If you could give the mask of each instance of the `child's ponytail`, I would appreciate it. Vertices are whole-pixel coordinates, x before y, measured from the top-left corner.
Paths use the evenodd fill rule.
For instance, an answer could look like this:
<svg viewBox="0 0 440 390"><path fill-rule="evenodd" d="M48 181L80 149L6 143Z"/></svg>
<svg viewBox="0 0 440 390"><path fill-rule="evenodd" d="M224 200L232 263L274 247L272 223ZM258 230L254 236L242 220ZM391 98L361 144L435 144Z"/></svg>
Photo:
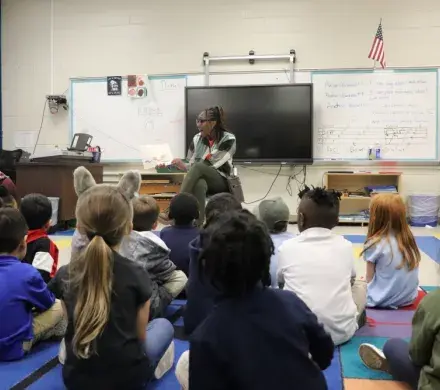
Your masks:
<svg viewBox="0 0 440 390"><path fill-rule="evenodd" d="M111 249L100 235L95 235L91 240L81 257L84 257L76 264L82 268L78 269L76 286L77 288L77 300L74 311L74 323L75 333L72 344L74 354L80 358L86 359L96 352L94 348L94 341L103 331L108 321L110 311L112 284L112 253Z"/></svg>
<svg viewBox="0 0 440 390"><path fill-rule="evenodd" d="M102 334L109 320L111 306L113 273L113 252L120 244L124 236L131 231L133 213L131 201L135 195L139 191L141 179L140 174L132 171L126 173L117 186L103 185L97 185L92 175L84 167L78 167L74 173L74 185L78 198L76 209L76 215L79 232L91 240L75 260L70 263L70 279L69 288L74 294L76 301L73 316L74 332L73 343L73 351L76 356L84 360L95 354L100 352L96 350L96 339Z"/></svg>

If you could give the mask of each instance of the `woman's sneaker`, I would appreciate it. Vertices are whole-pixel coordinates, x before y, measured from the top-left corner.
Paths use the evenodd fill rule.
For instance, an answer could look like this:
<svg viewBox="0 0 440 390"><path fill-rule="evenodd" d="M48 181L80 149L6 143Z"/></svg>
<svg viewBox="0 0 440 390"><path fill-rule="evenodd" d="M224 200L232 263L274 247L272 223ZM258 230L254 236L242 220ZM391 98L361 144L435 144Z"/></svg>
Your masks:
<svg viewBox="0 0 440 390"><path fill-rule="evenodd" d="M173 340L163 356L160 360L155 370L154 375L154 376L157 380L161 378L173 367L175 355L174 348L174 342Z"/></svg>
<svg viewBox="0 0 440 390"><path fill-rule="evenodd" d="M359 348L359 355L363 363L369 368L373 370L380 371L388 373L390 372L388 363L383 351L379 349L373 345L369 344L362 344Z"/></svg>

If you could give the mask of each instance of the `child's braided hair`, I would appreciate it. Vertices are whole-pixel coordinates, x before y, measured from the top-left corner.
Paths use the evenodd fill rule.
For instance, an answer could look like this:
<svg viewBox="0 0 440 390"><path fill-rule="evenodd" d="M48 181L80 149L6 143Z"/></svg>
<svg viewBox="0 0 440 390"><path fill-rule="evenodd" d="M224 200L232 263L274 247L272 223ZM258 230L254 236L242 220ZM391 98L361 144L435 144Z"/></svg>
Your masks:
<svg viewBox="0 0 440 390"><path fill-rule="evenodd" d="M313 200L317 205L321 206L325 206L330 208L338 206L342 195L342 193L334 190L328 190L324 187L313 187L313 185L311 190L307 185L299 192L298 196L301 200L305 195L309 199Z"/></svg>

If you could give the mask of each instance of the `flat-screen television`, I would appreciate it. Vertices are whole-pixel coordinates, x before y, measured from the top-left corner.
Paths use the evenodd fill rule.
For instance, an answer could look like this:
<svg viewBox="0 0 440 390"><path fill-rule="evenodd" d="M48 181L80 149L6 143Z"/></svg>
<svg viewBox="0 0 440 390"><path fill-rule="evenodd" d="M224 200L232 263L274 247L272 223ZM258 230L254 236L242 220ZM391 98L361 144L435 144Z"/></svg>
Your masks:
<svg viewBox="0 0 440 390"><path fill-rule="evenodd" d="M288 84L284 85L238 86L203 87L187 87L185 92L186 104L186 149L190 144L192 139L197 132L196 119L200 112L212 106L221 106L224 110L226 127L236 136L237 148L234 158L234 162L271 164L276 163L309 164L313 162L313 136L312 131L313 93L312 84Z"/></svg>

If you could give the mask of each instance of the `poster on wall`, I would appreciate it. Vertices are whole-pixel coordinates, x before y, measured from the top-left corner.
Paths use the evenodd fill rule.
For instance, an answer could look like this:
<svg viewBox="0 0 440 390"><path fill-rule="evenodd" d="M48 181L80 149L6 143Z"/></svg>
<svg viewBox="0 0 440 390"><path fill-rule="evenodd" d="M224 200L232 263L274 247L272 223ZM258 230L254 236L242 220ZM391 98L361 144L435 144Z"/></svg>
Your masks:
<svg viewBox="0 0 440 390"><path fill-rule="evenodd" d="M122 76L108 76L107 79L107 92L108 96L120 96L122 93Z"/></svg>
<svg viewBox="0 0 440 390"><path fill-rule="evenodd" d="M128 96L134 98L146 98L148 94L148 76L146 75L128 75L127 79L128 85Z"/></svg>

